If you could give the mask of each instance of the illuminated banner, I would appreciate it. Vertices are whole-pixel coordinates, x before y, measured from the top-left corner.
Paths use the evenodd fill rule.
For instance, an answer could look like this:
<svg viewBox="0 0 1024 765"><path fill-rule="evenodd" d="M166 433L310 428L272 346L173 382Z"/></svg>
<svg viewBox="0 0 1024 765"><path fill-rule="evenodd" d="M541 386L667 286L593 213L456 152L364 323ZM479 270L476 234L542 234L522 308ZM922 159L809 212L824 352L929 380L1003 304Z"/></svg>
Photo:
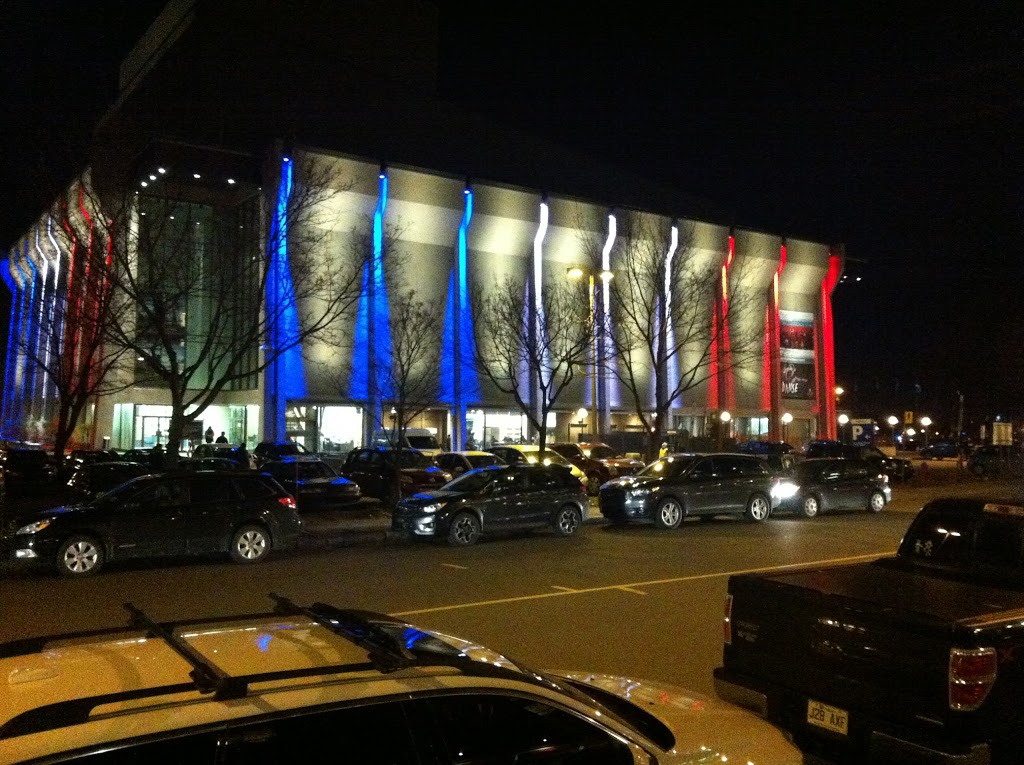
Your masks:
<svg viewBox="0 0 1024 765"><path fill-rule="evenodd" d="M780 321L781 394L783 398L811 400L815 398L815 366L814 317L812 313L780 310Z"/></svg>

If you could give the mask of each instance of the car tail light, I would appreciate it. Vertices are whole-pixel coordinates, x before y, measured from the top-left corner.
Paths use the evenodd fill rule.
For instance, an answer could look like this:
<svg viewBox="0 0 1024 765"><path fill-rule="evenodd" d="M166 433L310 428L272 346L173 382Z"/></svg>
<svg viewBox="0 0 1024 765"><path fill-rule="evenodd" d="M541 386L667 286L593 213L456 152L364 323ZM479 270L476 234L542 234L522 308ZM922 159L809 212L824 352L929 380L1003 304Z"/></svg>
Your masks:
<svg viewBox="0 0 1024 765"><path fill-rule="evenodd" d="M969 711L977 709L984 701L995 682L997 674L997 656L994 648L967 649L955 648L950 649L948 693L950 710Z"/></svg>
<svg viewBox="0 0 1024 765"><path fill-rule="evenodd" d="M733 600L732 594L727 594L725 602L723 626L723 633L724 643L727 645L731 645L732 640L731 619Z"/></svg>
<svg viewBox="0 0 1024 765"><path fill-rule="evenodd" d="M293 510L296 509L296 502L293 496L287 495L278 498L278 503Z"/></svg>

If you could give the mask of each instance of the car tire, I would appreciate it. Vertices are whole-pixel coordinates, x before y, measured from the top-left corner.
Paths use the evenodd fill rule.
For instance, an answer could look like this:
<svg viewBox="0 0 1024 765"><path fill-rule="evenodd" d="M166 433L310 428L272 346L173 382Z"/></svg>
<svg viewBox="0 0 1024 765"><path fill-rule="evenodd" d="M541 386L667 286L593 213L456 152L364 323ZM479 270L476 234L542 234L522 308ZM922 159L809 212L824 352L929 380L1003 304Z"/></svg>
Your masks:
<svg viewBox="0 0 1024 765"><path fill-rule="evenodd" d="M654 522L657 527L663 529L674 529L679 527L684 517L685 512L681 503L675 497L664 497L659 502L655 509L654 516Z"/></svg>
<svg viewBox="0 0 1024 765"><path fill-rule="evenodd" d="M455 546L468 546L477 542L481 532L481 525L479 519L471 512L461 512L454 517L450 524L448 534L448 544Z"/></svg>
<svg viewBox="0 0 1024 765"><path fill-rule="evenodd" d="M599 494L600 485L604 482L601 475L596 472L592 472L587 475L587 488L588 494L595 496Z"/></svg>
<svg viewBox="0 0 1024 765"><path fill-rule="evenodd" d="M254 524L248 524L239 528L232 536L229 551L231 557L234 562L242 564L254 564L260 562L267 557L271 548L271 541L268 531L264 527Z"/></svg>
<svg viewBox="0 0 1024 765"><path fill-rule="evenodd" d="M764 494L753 494L748 501L744 513L746 519L753 522L761 522L769 517L771 510L771 506L770 501Z"/></svg>
<svg viewBox="0 0 1024 765"><path fill-rule="evenodd" d="M884 508L886 503L884 493L875 490L870 496L868 504L868 510L873 513L880 513Z"/></svg>
<svg viewBox="0 0 1024 765"><path fill-rule="evenodd" d="M809 495L802 498L799 509L801 516L807 519L817 517L821 511L820 499L814 495Z"/></svg>
<svg viewBox="0 0 1024 765"><path fill-rule="evenodd" d="M101 570L105 561L105 557L102 544L93 537L85 535L74 535L63 542L59 547L55 561L58 573L63 576L77 578L95 575Z"/></svg>
<svg viewBox="0 0 1024 765"><path fill-rule="evenodd" d="M555 516L553 525L557 534L561 536L571 536L576 532L582 523L582 515L579 509L573 505L565 505L558 510Z"/></svg>

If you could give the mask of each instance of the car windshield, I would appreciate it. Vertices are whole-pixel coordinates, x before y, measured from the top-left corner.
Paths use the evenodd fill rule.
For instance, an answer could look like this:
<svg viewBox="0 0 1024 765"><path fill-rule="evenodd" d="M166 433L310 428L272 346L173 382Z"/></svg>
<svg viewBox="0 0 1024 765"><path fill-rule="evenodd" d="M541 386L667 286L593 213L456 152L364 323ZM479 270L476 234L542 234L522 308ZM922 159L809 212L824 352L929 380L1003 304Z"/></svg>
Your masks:
<svg viewBox="0 0 1024 765"><path fill-rule="evenodd" d="M485 455L467 455L466 459L473 468L477 468L491 466L500 465L504 463L495 455L487 454Z"/></svg>
<svg viewBox="0 0 1024 765"><path fill-rule="evenodd" d="M487 485L495 480L497 476L501 475L501 470L486 467L469 471L444 485L442 489L446 491L454 491L467 493L479 491Z"/></svg>
<svg viewBox="0 0 1024 765"><path fill-rule="evenodd" d="M567 467L571 466L566 458L554 451L546 450L542 453L537 449L527 451L522 451L528 463L534 464L541 462L546 465L559 465Z"/></svg>
<svg viewBox="0 0 1024 765"><path fill-rule="evenodd" d="M393 452L393 458L397 466L401 468L426 468L430 466L431 462L430 458L420 452L412 450L402 450Z"/></svg>
<svg viewBox="0 0 1024 765"><path fill-rule="evenodd" d="M697 458L690 456L681 457L679 456L669 456L655 461L648 465L637 474L643 476L654 476L658 477L675 476L679 475L695 462Z"/></svg>
<svg viewBox="0 0 1024 765"><path fill-rule="evenodd" d="M618 457L618 454L610 447L603 445L597 445L584 450L584 453L589 457L595 459L612 459Z"/></svg>
<svg viewBox="0 0 1024 765"><path fill-rule="evenodd" d="M299 478L304 480L318 478L335 477L336 473L325 462L298 462L293 465L286 465L280 472L286 474L296 474Z"/></svg>
<svg viewBox="0 0 1024 765"><path fill-rule="evenodd" d="M128 500L136 493L156 478L151 475L145 475L130 479L93 500L91 504L103 504L116 503Z"/></svg>

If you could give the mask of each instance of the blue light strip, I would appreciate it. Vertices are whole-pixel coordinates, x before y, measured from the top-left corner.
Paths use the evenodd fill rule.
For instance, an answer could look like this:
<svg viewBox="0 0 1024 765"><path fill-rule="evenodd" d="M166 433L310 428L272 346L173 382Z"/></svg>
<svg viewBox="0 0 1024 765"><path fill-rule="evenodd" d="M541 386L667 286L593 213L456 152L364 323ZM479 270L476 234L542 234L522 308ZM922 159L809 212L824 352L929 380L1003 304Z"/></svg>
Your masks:
<svg viewBox="0 0 1024 765"><path fill-rule="evenodd" d="M377 393L382 400L394 397L389 382L389 371L391 366L392 354L388 300L384 270L384 217L388 200L389 178L383 171L379 176L379 197L373 220L373 326L375 366L375 385ZM373 405L379 405L379 401L373 401Z"/></svg>
<svg viewBox="0 0 1024 765"><path fill-rule="evenodd" d="M272 319L271 338L276 356L274 363L274 382L276 411L274 415L278 430L278 435L284 437L284 413L288 399L304 399L306 389L304 367L300 342L300 326L288 252L288 205L293 185L293 164L289 157L283 157L273 227L273 242L274 254L271 277L268 281L268 305Z"/></svg>
<svg viewBox="0 0 1024 765"><path fill-rule="evenodd" d="M60 289L60 269L62 253L53 234L53 219L49 216L47 224L47 236L53 248L53 287L49 309L47 346L46 353L46 369L50 368L51 355L56 353L59 357L62 351L62 346L64 327L66 297L62 293ZM57 397L57 382L51 379L50 384L52 394ZM61 311L55 316L59 301L61 305ZM58 326L53 326L56 320Z"/></svg>
<svg viewBox="0 0 1024 765"><path fill-rule="evenodd" d="M467 421L467 404L471 401L476 402L480 400L479 378L473 361L475 353L475 339L473 333L473 318L469 307L468 292L468 233L472 218L473 208L473 191L468 187L464 190L465 204L464 214L459 228L458 245L457 279L458 289L458 315L456 339L455 396L459 447L464 448L468 440Z"/></svg>
<svg viewBox="0 0 1024 765"><path fill-rule="evenodd" d="M9 437L13 415L12 408L12 399L14 387L14 362L12 355L15 345L16 307L18 300L18 286L11 271L13 264L13 253L3 262L2 275L5 284L10 292L11 299L8 327L8 339L4 367L5 379L2 404L3 437Z"/></svg>
<svg viewBox="0 0 1024 765"><path fill-rule="evenodd" d="M26 342L31 324L31 303L33 295L28 277L21 265L20 252L19 257L15 258L14 265L20 276L17 280L19 284L20 294L18 328L16 332L17 340L14 386L14 399L12 415L17 418L13 424L17 433L21 433L24 416L24 391L26 376L25 371L26 359L22 344ZM29 306L25 305L26 294L29 294Z"/></svg>

